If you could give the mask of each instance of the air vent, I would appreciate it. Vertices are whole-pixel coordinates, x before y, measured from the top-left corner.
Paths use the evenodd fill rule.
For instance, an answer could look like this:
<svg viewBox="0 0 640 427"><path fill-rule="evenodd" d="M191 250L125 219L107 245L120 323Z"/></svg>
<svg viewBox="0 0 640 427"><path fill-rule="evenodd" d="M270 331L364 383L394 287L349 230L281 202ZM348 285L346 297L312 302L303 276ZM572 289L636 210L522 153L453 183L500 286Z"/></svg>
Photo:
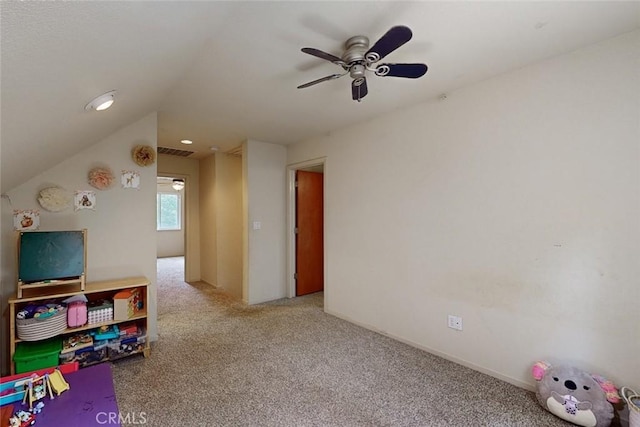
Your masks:
<svg viewBox="0 0 640 427"><path fill-rule="evenodd" d="M163 154L172 155L176 156L187 157L194 153L193 151L182 150L165 147L158 147L158 154Z"/></svg>
<svg viewBox="0 0 640 427"><path fill-rule="evenodd" d="M241 157L243 151L242 146L238 146L227 151L226 154L234 156L238 156Z"/></svg>

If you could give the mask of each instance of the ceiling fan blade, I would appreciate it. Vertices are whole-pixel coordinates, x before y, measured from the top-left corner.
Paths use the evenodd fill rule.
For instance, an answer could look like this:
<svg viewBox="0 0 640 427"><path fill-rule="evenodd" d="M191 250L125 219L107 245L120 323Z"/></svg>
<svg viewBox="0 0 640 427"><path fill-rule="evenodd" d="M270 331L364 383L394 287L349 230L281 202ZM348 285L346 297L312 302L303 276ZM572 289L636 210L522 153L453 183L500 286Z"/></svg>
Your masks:
<svg viewBox="0 0 640 427"><path fill-rule="evenodd" d="M409 78L417 78L421 77L426 73L428 68L426 64L416 63L410 63L406 64L382 64L377 67L374 73L379 76L387 76Z"/></svg>
<svg viewBox="0 0 640 427"><path fill-rule="evenodd" d="M344 63L341 58L314 48L302 48L301 51L308 54L340 65Z"/></svg>
<svg viewBox="0 0 640 427"><path fill-rule="evenodd" d="M336 79L346 74L333 74L328 76L309 82L304 84L297 87L298 89L310 87L310 86L326 81Z"/></svg>
<svg viewBox="0 0 640 427"><path fill-rule="evenodd" d="M371 62L375 62L383 58L407 42L412 38L412 32L407 26L394 26L386 33L369 49L365 55L366 59Z"/></svg>
<svg viewBox="0 0 640 427"><path fill-rule="evenodd" d="M362 98L364 98L368 93L366 78L363 77L352 80L352 99L360 102Z"/></svg>

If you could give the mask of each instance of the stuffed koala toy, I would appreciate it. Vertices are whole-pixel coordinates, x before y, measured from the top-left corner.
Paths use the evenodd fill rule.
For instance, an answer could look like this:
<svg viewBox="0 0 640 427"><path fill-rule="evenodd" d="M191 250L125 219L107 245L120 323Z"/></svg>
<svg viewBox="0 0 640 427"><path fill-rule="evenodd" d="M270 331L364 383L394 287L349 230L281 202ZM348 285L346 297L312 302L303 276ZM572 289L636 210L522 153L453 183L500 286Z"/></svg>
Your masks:
<svg viewBox="0 0 640 427"><path fill-rule="evenodd" d="M532 369L533 376L537 381L537 398L541 406L553 414L565 420L580 426L589 427L609 426L614 416L614 412L612 404L621 401L616 388L610 381L599 376L590 374L580 369L569 366L552 366L545 362L537 362Z"/></svg>

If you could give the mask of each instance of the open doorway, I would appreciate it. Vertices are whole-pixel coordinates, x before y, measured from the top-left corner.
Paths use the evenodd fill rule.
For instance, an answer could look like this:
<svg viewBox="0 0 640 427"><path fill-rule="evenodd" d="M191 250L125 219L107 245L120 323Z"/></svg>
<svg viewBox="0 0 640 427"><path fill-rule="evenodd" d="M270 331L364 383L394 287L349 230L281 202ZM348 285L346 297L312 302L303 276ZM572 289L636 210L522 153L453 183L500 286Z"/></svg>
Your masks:
<svg viewBox="0 0 640 427"><path fill-rule="evenodd" d="M157 176L157 222L156 226L157 232L157 258L170 261L174 271L179 268L181 275L181 279L186 281L185 274L185 257L186 253L185 249L186 233L186 178L179 176L165 176Z"/></svg>
<svg viewBox="0 0 640 427"><path fill-rule="evenodd" d="M324 159L317 159L311 161L292 165L288 167L289 193L288 210L289 214L288 265L288 296L292 297L325 291L324 213L325 209L324 198L325 166Z"/></svg>

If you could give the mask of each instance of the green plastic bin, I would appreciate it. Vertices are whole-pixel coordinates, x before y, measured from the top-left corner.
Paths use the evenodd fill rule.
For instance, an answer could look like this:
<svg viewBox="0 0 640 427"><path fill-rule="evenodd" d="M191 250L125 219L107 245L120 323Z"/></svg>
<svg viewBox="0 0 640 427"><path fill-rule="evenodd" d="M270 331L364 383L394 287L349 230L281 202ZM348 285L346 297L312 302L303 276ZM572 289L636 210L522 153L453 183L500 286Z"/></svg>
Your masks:
<svg viewBox="0 0 640 427"><path fill-rule="evenodd" d="M16 371L18 374L46 368L58 366L59 362L59 355L62 348L62 338L58 336L50 339L32 342L18 342L13 358L15 363Z"/></svg>

